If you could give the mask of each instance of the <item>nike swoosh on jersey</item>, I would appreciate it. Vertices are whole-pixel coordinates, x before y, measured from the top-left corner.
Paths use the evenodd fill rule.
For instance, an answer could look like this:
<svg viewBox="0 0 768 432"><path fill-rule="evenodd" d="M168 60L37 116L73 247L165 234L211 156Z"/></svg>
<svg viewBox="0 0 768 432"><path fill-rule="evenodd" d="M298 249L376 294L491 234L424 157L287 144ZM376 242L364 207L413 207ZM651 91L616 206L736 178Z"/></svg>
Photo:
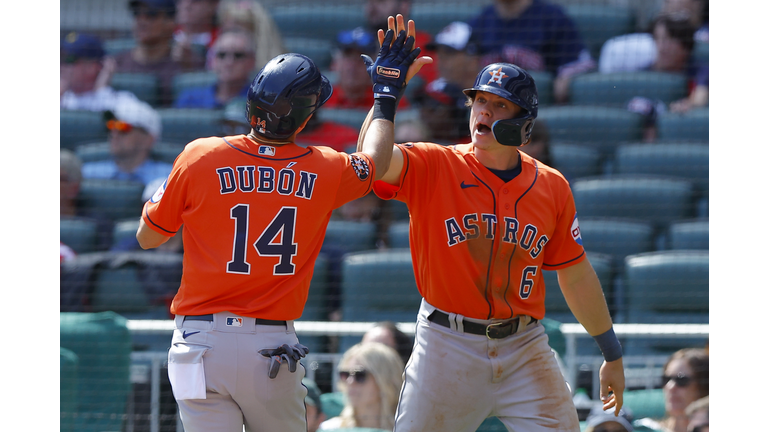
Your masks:
<svg viewBox="0 0 768 432"><path fill-rule="evenodd" d="M199 331L187 333L185 330L182 335L185 340L188 336L190 336L199 333L201 332Z"/></svg>
<svg viewBox="0 0 768 432"><path fill-rule="evenodd" d="M460 185L462 189L464 189L472 187L478 187L478 185L476 184L466 184L463 180Z"/></svg>

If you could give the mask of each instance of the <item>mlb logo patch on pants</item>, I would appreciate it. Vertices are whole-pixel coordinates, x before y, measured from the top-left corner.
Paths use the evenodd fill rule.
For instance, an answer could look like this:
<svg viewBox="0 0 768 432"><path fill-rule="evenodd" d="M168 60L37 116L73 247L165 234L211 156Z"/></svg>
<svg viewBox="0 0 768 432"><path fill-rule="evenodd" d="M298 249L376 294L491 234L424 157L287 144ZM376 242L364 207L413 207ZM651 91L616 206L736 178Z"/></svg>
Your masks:
<svg viewBox="0 0 768 432"><path fill-rule="evenodd" d="M229 326L238 327L242 327L243 325L243 318L237 317L227 317L226 320L226 325Z"/></svg>

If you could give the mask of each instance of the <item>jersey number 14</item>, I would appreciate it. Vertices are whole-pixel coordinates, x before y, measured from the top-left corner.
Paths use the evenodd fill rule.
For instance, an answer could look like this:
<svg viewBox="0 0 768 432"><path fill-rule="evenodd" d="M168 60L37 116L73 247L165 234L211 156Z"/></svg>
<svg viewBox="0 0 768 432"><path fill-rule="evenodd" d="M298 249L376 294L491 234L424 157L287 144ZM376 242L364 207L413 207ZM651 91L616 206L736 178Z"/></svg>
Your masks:
<svg viewBox="0 0 768 432"><path fill-rule="evenodd" d="M253 245L259 256L268 256L279 257L279 262L273 267L273 275L293 275L295 271L295 266L292 261L297 252L297 245L294 241L297 208L293 207L282 207L273 219L263 231ZM232 258L227 264L227 273L250 274L250 265L247 261L247 256L249 213L249 204L238 204L230 209L230 218L235 221Z"/></svg>

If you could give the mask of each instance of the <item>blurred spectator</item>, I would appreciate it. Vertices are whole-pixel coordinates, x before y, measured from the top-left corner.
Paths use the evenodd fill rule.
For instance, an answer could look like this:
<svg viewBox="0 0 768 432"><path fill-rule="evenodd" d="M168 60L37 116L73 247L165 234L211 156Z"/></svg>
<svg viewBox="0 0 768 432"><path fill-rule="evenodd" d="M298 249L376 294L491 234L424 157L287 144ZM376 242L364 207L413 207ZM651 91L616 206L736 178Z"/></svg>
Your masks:
<svg viewBox="0 0 768 432"><path fill-rule="evenodd" d="M688 417L688 421L687 432L709 432L709 396L706 396L693 402L686 409L686 414Z"/></svg>
<svg viewBox="0 0 768 432"><path fill-rule="evenodd" d="M418 104L420 118L426 127L431 141L439 144L448 145L470 141L469 117L470 109L466 104L467 99L461 89L473 86L464 87L448 82L444 77L431 82L417 93L414 99Z"/></svg>
<svg viewBox="0 0 768 432"><path fill-rule="evenodd" d="M390 321L383 321L377 323L362 336L361 343L377 342L382 343L396 350L403 362L403 365L407 364L413 348L413 342L412 338L400 330L394 322Z"/></svg>
<svg viewBox="0 0 768 432"><path fill-rule="evenodd" d="M137 47L116 55L116 72L123 73L149 73L157 76L159 83L159 106L170 106L173 101L172 85L174 76L184 72L203 70L205 65L205 58L197 53L190 51L186 52L179 58L179 49L173 54L176 8L174 0L130 0L128 4L134 18L132 32Z"/></svg>
<svg viewBox="0 0 768 432"><path fill-rule="evenodd" d="M230 101L247 97L248 90L255 72L255 52L251 35L247 31L240 29L230 29L221 33L211 49L213 56L211 65L213 71L216 75L216 83L203 87L193 87L186 89L179 94L174 104L175 108L198 108L217 109L222 108Z"/></svg>
<svg viewBox="0 0 768 432"><path fill-rule="evenodd" d="M671 355L663 369L663 388L665 403L665 417L659 421L648 418L638 420L636 426L643 426L666 432L687 432L688 420L686 409L692 402L709 395L709 357L705 349L695 348L684 348Z"/></svg>
<svg viewBox="0 0 768 432"><path fill-rule="evenodd" d="M97 224L97 236L95 250L100 251L107 250L110 246L112 239L113 222L105 215L97 209L85 208L79 200L80 187L83 178L82 171L83 164L80 158L72 151L68 149L60 149L60 217L68 218L85 218L95 220ZM62 250L62 257L64 254L68 251Z"/></svg>
<svg viewBox="0 0 768 432"><path fill-rule="evenodd" d="M551 157L550 146L550 135L549 130L545 122L540 119L538 119L535 123L532 131L529 143L519 148L520 150L532 157L549 166L558 169L554 165ZM567 172L562 174L567 176Z"/></svg>
<svg viewBox="0 0 768 432"><path fill-rule="evenodd" d="M313 432L317 431L320 425L326 418L326 416L322 409L322 402L320 397L321 393L317 385L314 381L304 377L302 381L308 392L305 399L307 426L307 432Z"/></svg>
<svg viewBox="0 0 768 432"><path fill-rule="evenodd" d="M400 358L395 350L381 343L372 342L356 344L346 351L342 357L338 366L339 376L339 387L345 398L345 404L339 416L327 420L320 425L320 430L357 427L362 428L377 428L391 431L394 426L394 418L401 386L404 367Z"/></svg>
<svg viewBox="0 0 768 432"><path fill-rule="evenodd" d="M694 41L709 42L709 0L664 0L660 14L664 15L687 14L690 16L692 25L696 30L694 37Z"/></svg>
<svg viewBox="0 0 768 432"><path fill-rule="evenodd" d="M364 11L367 29L375 35L379 29L386 31L388 28L387 20L390 15L394 17L398 14L402 14L407 24L411 12L412 0L367 0L364 7ZM437 65L439 61L435 52L428 46L432 39L432 35L425 31L419 30L418 25L415 36L416 46L422 49L420 56L428 56L433 58L434 62L430 64L425 65L413 79L409 83L413 90L438 78Z"/></svg>
<svg viewBox="0 0 768 432"><path fill-rule="evenodd" d="M174 50L174 55L182 57L188 52L195 52L203 56L213 45L218 36L217 15L217 9L219 5L219 0L176 0L177 9L176 20L177 26L173 36L175 41Z"/></svg>
<svg viewBox="0 0 768 432"><path fill-rule="evenodd" d="M256 55L255 64L255 70L260 70L270 60L278 55L286 52L282 37L277 26L266 8L259 2L255 0L220 0L220 4L217 12L220 32L226 31L235 28L240 28L250 32L253 38ZM210 66L211 60L209 55L208 63Z"/></svg>
<svg viewBox="0 0 768 432"><path fill-rule="evenodd" d="M362 27L351 30L346 30L338 33L332 59L331 69L337 76L334 82L334 88L331 97L323 108L328 109L338 108L347 109L358 109L368 111L373 104L373 94L371 90L371 79L360 56L365 53L375 60L379 50L376 33L369 31ZM399 105L400 110L407 109L410 105L407 97L403 95Z"/></svg>
<svg viewBox="0 0 768 432"><path fill-rule="evenodd" d="M477 72L480 68L479 47L476 34L470 25L464 22L457 21L449 24L438 33L433 41L428 44L428 48L435 51L437 56L440 60L437 66L439 77L463 89L473 87Z"/></svg>
<svg viewBox="0 0 768 432"><path fill-rule="evenodd" d="M631 411L627 407L623 407L619 412L619 416L615 416L615 408L611 408L603 412L602 405L595 405L590 412L586 420L586 425L585 432L634 432L632 424L633 419Z"/></svg>
<svg viewBox="0 0 768 432"><path fill-rule="evenodd" d="M171 171L172 165L168 163L152 160L150 154L155 143L159 140L161 133L161 120L159 114L148 104L141 102L119 104L114 111L108 111L106 125L110 131L109 140L112 159L108 160L88 162L83 165L82 172L84 178L93 179L109 179L137 181L146 185L154 180L167 178Z"/></svg>
<svg viewBox="0 0 768 432"><path fill-rule="evenodd" d="M396 143L417 142L421 142L432 141L429 129L419 115L403 119L398 119L395 125L395 131L394 140Z"/></svg>
<svg viewBox="0 0 768 432"><path fill-rule="evenodd" d="M133 93L126 91L117 91L108 85L109 80L115 67L114 59L107 57L101 40L93 35L75 32L70 32L61 40L60 47L60 108L70 110L106 111L112 109L123 100L127 99L134 100L138 99Z"/></svg>
<svg viewBox="0 0 768 432"><path fill-rule="evenodd" d="M512 63L529 71L547 71L554 74L553 91L556 102L567 103L570 81L575 75L593 70L596 64L582 39L574 22L559 5L549 3L543 0L495 0L492 5L485 7L480 14L469 22L478 36L482 56L482 65L500 61Z"/></svg>
<svg viewBox="0 0 768 432"><path fill-rule="evenodd" d="M296 139L297 144L303 146L318 146L320 145L330 147L338 151L350 151L354 153L359 134L359 129L336 122L322 120L319 116L315 115L310 118L302 132Z"/></svg>

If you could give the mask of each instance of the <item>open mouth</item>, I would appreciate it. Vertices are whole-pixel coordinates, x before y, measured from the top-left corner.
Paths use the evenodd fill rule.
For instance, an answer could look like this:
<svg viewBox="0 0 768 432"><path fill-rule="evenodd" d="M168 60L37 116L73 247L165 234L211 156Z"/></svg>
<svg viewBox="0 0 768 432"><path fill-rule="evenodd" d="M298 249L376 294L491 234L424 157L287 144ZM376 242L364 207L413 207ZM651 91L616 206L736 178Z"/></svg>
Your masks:
<svg viewBox="0 0 768 432"><path fill-rule="evenodd" d="M479 124L479 122L476 126L476 131L482 134L490 133L491 132L491 128L488 126L483 124Z"/></svg>

